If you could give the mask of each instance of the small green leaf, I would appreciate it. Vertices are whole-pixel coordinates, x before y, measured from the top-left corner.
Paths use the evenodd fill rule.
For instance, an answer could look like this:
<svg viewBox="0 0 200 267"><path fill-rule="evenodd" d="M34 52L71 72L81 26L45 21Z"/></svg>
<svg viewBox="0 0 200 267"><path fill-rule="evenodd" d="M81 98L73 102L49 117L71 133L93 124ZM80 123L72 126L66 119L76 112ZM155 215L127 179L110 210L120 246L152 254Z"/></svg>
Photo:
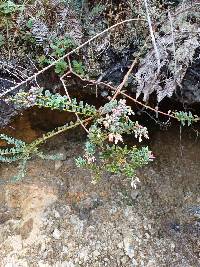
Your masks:
<svg viewBox="0 0 200 267"><path fill-rule="evenodd" d="M33 19L29 19L26 25L27 25L28 28L32 28L33 24Z"/></svg>
<svg viewBox="0 0 200 267"><path fill-rule="evenodd" d="M16 11L17 9L17 5L12 1L9 0L7 1L6 2L1 4L0 7L0 12L1 12L6 15L10 14Z"/></svg>
<svg viewBox="0 0 200 267"><path fill-rule="evenodd" d="M76 61L78 60L73 60L72 63L72 67L74 71L78 74L83 75L85 75L85 68L82 63L83 62Z"/></svg>
<svg viewBox="0 0 200 267"><path fill-rule="evenodd" d="M65 71L66 71L68 67L67 63L63 60L62 60L58 62L57 62L55 66L55 72L58 74L63 75Z"/></svg>

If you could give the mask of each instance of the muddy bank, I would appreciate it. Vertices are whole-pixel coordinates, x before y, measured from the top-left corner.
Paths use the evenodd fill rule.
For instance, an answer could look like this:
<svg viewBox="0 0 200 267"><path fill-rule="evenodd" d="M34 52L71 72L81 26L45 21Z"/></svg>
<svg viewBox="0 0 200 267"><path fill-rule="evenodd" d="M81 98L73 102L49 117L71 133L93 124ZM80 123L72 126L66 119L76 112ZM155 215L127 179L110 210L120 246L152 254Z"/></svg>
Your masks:
<svg viewBox="0 0 200 267"><path fill-rule="evenodd" d="M96 185L91 184L91 176L87 171L77 168L74 163L74 157L79 156L83 148L84 136L80 134L78 140L65 135L59 136L45 145L45 150L49 152L63 152L66 160L53 162L37 160L30 160L27 175L21 183L1 185L0 198L1 227L0 232L0 266L54 267L105 266L122 266L183 267L199 266L199 250L200 216L199 209L200 203L199 192L200 186L199 177L200 145L198 136L193 129L182 130L181 137L179 127L174 126L165 131L155 128L151 132L150 146L156 157L155 162L138 171L137 176L141 179L137 189L131 189L129 181L119 176L107 175ZM17 171L17 165L9 166L0 165L0 178L7 179Z"/></svg>

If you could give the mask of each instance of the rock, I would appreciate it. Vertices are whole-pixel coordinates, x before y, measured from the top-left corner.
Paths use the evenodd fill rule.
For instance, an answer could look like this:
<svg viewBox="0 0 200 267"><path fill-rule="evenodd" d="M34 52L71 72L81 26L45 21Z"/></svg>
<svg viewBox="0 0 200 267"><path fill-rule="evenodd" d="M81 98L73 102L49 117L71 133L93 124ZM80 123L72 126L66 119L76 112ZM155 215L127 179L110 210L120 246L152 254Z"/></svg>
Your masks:
<svg viewBox="0 0 200 267"><path fill-rule="evenodd" d="M132 190L130 194L131 197L134 202L139 196L140 191L136 189L137 190Z"/></svg>
<svg viewBox="0 0 200 267"><path fill-rule="evenodd" d="M62 251L64 254L68 253L68 248L65 246L64 245Z"/></svg>
<svg viewBox="0 0 200 267"><path fill-rule="evenodd" d="M47 263L43 263L41 260L39 263L38 261L38 266L41 267L49 267L51 266Z"/></svg>
<svg viewBox="0 0 200 267"><path fill-rule="evenodd" d="M130 266L134 267L138 266L138 265L137 261L133 258L131 259L132 265Z"/></svg>
<svg viewBox="0 0 200 267"><path fill-rule="evenodd" d="M77 215L73 215L71 216L70 217L70 221L74 227L75 232L81 234L83 232L84 222L81 220L80 219Z"/></svg>
<svg viewBox="0 0 200 267"><path fill-rule="evenodd" d="M171 250L174 251L176 246L174 243L171 243L170 246Z"/></svg>
<svg viewBox="0 0 200 267"><path fill-rule="evenodd" d="M58 171L61 167L63 165L63 161L59 160L56 160L55 163L55 171Z"/></svg>
<svg viewBox="0 0 200 267"><path fill-rule="evenodd" d="M100 205L102 204L102 202L98 195L96 193L92 193L90 196L84 199L77 204L76 204L74 208L78 211L80 219L82 220L87 219L89 218L90 214L91 211L96 208Z"/></svg>
<svg viewBox="0 0 200 267"><path fill-rule="evenodd" d="M54 213L55 218L58 218L56 219L60 218L60 216L59 212L55 210Z"/></svg>
<svg viewBox="0 0 200 267"><path fill-rule="evenodd" d="M61 267L75 267L74 263L71 261L66 261L62 262L60 265L56 265L56 267L58 266Z"/></svg>
<svg viewBox="0 0 200 267"><path fill-rule="evenodd" d="M89 257L88 256L88 249L86 248L84 248L80 250L78 255L80 260L84 261L85 263L87 261Z"/></svg>
<svg viewBox="0 0 200 267"><path fill-rule="evenodd" d="M126 266L126 265L129 261L129 260L128 256L124 255L126 256L121 257L120 261L122 265L122 266Z"/></svg>
<svg viewBox="0 0 200 267"><path fill-rule="evenodd" d="M135 254L134 248L132 244L132 239L128 237L125 237L124 240L124 249L126 253L126 254L129 258L133 258Z"/></svg>
<svg viewBox="0 0 200 267"><path fill-rule="evenodd" d="M6 267L29 267L29 266L26 260L20 259L13 257L11 258L8 259L8 262L5 263L5 265L1 265L1 266Z"/></svg>
<svg viewBox="0 0 200 267"><path fill-rule="evenodd" d="M58 238L59 240L61 236L61 232L56 228L55 230L54 228L53 235L52 233L53 238L58 240Z"/></svg>
<svg viewBox="0 0 200 267"><path fill-rule="evenodd" d="M121 243L118 243L117 247L118 245L118 248L122 249L123 247L123 242L119 242Z"/></svg>
<svg viewBox="0 0 200 267"><path fill-rule="evenodd" d="M96 259L99 255L100 256L101 253L97 250L96 249L93 253L93 255Z"/></svg>
<svg viewBox="0 0 200 267"><path fill-rule="evenodd" d="M18 251L22 250L22 239L20 235L13 235L15 236L10 236L6 241L6 242L14 251Z"/></svg>
<svg viewBox="0 0 200 267"><path fill-rule="evenodd" d="M33 228L33 219L31 218L27 220L20 229L20 233L22 237L22 239L27 239L29 235Z"/></svg>
<svg viewBox="0 0 200 267"><path fill-rule="evenodd" d="M10 219L11 219L11 215L7 213L0 213L0 224L3 224Z"/></svg>
<svg viewBox="0 0 200 267"><path fill-rule="evenodd" d="M150 234L146 232L145 231L145 235L144 233L146 239L149 239L150 238Z"/></svg>

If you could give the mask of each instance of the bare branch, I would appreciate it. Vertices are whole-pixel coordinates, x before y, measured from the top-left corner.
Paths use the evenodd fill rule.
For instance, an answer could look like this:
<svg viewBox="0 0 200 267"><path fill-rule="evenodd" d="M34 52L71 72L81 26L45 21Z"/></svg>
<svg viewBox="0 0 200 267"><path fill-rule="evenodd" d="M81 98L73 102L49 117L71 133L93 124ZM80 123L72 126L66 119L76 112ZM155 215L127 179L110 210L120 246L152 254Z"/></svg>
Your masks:
<svg viewBox="0 0 200 267"><path fill-rule="evenodd" d="M113 100L116 98L121 91L125 83L127 82L128 78L134 67L137 63L138 61L138 57L136 57L132 64L131 65L131 66L128 71L124 77L124 78L121 84L118 86L116 91L112 99Z"/></svg>
<svg viewBox="0 0 200 267"><path fill-rule="evenodd" d="M12 87L11 87L0 94L0 98L1 98L9 93L13 91L19 87L34 79L39 75L46 71L52 67L60 61L65 59L69 56L75 52L79 50L97 38L101 36L109 31L114 28L122 24L128 23L134 21L138 21L138 17L137 19L128 19L117 23L108 28L101 32L97 34L93 37L88 40L79 46L72 50L68 53L56 60L52 63L36 73L29 77L25 80ZM140 19L140 20L145 21L144 19Z"/></svg>
<svg viewBox="0 0 200 267"><path fill-rule="evenodd" d="M144 2L146 10L147 19L149 27L151 37L153 46L154 46L155 53L157 61L158 68L157 72L159 73L160 71L160 67L161 63L160 65L161 60L160 59L160 55L157 47L156 40L154 34L152 25L150 16L148 7L147 0L144 0Z"/></svg>
<svg viewBox="0 0 200 267"><path fill-rule="evenodd" d="M175 35L173 26L173 22L172 17L170 11L168 11L168 15L170 23L172 38L173 51L174 55L175 66L174 69L175 73L174 74L174 78L176 78L177 65L176 52L175 39Z"/></svg>

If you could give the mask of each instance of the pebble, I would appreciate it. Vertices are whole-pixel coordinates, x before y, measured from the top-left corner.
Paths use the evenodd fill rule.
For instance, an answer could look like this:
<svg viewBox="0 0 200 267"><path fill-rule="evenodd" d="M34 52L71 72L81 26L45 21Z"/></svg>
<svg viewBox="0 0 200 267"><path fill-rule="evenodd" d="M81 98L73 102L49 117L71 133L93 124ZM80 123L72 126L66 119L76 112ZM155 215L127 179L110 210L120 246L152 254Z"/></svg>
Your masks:
<svg viewBox="0 0 200 267"><path fill-rule="evenodd" d="M139 196L140 191L138 190L135 190L131 191L130 195L133 201L135 201Z"/></svg>
<svg viewBox="0 0 200 267"><path fill-rule="evenodd" d="M98 257L101 253L97 250L96 249L93 253L94 258L95 257Z"/></svg>
<svg viewBox="0 0 200 267"><path fill-rule="evenodd" d="M55 210L54 213L55 218L60 218L60 216L59 212Z"/></svg>
<svg viewBox="0 0 200 267"><path fill-rule="evenodd" d="M63 247L62 252L65 253L69 252L68 251L68 247L64 246Z"/></svg>
<svg viewBox="0 0 200 267"><path fill-rule="evenodd" d="M59 160L56 160L55 163L55 171L58 171L61 167L63 165L63 161Z"/></svg>
<svg viewBox="0 0 200 267"><path fill-rule="evenodd" d="M133 258L132 259L132 267L138 266L138 265L137 261Z"/></svg>
<svg viewBox="0 0 200 267"><path fill-rule="evenodd" d="M61 235L61 233L57 228L55 229L54 230L52 236L55 238L53 239L58 239L56 240L60 239Z"/></svg>
<svg viewBox="0 0 200 267"><path fill-rule="evenodd" d="M145 236L148 240L150 237L149 233L146 232L145 235Z"/></svg>
<svg viewBox="0 0 200 267"><path fill-rule="evenodd" d="M128 260L129 262L129 259L126 255L122 257L121 257L120 261L122 265L123 263L123 265L127 264Z"/></svg>
<svg viewBox="0 0 200 267"><path fill-rule="evenodd" d="M135 253L132 243L132 242L131 238L127 237L125 237L124 240L124 249L129 258L133 258Z"/></svg>
<svg viewBox="0 0 200 267"><path fill-rule="evenodd" d="M121 243L118 243L117 247L118 245L118 248L122 249L123 247L123 242L119 242Z"/></svg>
<svg viewBox="0 0 200 267"><path fill-rule="evenodd" d="M175 248L175 244L173 243L172 243L170 244L171 248L172 252Z"/></svg>

